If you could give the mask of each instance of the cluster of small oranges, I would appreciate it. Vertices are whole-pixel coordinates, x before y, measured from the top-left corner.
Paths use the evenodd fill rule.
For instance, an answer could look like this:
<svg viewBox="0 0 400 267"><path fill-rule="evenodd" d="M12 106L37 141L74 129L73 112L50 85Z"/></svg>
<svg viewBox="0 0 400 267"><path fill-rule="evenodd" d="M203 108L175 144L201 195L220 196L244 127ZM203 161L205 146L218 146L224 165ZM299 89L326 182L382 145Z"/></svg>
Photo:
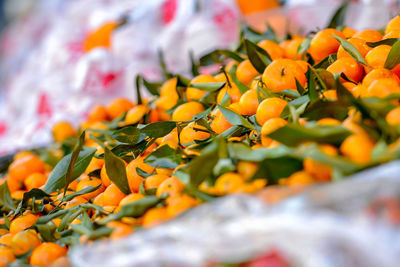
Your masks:
<svg viewBox="0 0 400 267"><path fill-rule="evenodd" d="M0 233L0 267L12 262L18 257L33 265L45 266L66 255L70 240L62 237L79 235L79 242L89 242L102 236L113 239L123 237L141 227L149 227L162 223L207 200L201 194L215 197L235 193L254 193L271 184L270 178L257 176L261 163L250 158L231 159L219 150L210 154L206 146L221 137L229 144L242 143L252 151L263 151L263 155L285 146L270 134L290 124L296 124L301 126L342 127L351 133L338 143L315 142L324 157L349 161L360 169L372 163L379 137L372 136L362 123L365 118L361 111L350 105L343 119L329 113L316 120L302 117L302 111L286 112L293 101L310 93L310 71L322 74L316 78L325 85L317 92L318 101L325 103L336 103L339 97L335 81L344 87L356 99L389 99L390 109L380 115L385 123L394 129L400 125L400 108L397 95L400 91L400 65L390 68L385 67L392 46L379 41L400 37L400 17L396 17L387 25L384 35L374 30L356 31L350 28L321 30L310 39L294 36L279 43L273 40L263 40L257 43L258 49L262 49L271 62L264 62L259 54L257 60L239 51L242 60L226 59L221 72L213 75L200 73L185 85L179 76L167 79L162 85L157 96L135 104L128 99L120 98L113 100L108 106L96 105L78 131L66 122L59 123L53 127L54 140L59 143L76 138L79 131L86 129L86 139L84 145L96 149L96 155L78 177L69 182L66 190L59 189L44 196L38 200L27 197L27 193L35 189L43 190L51 175L52 167L33 152L18 152L1 183L7 185L12 202L22 202L23 209L14 215L12 207L3 212ZM107 169L104 154L121 144L121 140L116 140L109 134L104 138L104 133L113 133L130 127L139 132L146 125L163 121L176 122L176 127L163 136L158 136L138 153L134 152L131 145L124 153L117 155L125 166L124 171L129 189L124 190L110 175ZM287 177L279 177L275 184L282 186L296 187L321 182L330 182L334 176L334 166L308 155L301 159L301 169L295 171ZM149 207L138 216L123 216L107 221L106 226L110 231L103 235L91 235L75 225L83 225L89 229L87 218L98 226L104 218L120 213L126 206L144 199L150 195L164 200ZM207 152L212 162L214 153L219 160L217 166L213 166L213 180L203 176L200 182L192 184L177 174ZM166 146L182 155L174 167L156 166L146 161L149 155ZM55 215L39 225L47 224L52 230L52 238L45 237L38 224L41 217ZM395 151L399 149L400 142L398 138L387 143L387 151ZM77 215L69 222L63 210L68 210ZM372 120L377 118L375 113L367 120L370 126ZM349 50L349 45L358 51L356 55ZM260 60L266 68L260 73ZM35 209L35 203L44 205ZM241 131L230 131L236 127ZM99 139L105 141L100 146ZM193 184L197 193L193 194ZM292 115L283 116L285 112Z"/></svg>

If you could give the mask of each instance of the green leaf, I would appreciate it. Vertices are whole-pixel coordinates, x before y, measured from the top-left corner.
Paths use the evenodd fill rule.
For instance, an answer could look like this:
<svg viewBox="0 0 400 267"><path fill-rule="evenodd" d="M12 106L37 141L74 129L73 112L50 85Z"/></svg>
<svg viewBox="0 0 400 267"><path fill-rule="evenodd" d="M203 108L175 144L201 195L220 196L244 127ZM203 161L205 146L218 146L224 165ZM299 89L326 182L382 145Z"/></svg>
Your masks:
<svg viewBox="0 0 400 267"><path fill-rule="evenodd" d="M298 124L287 124L267 136L283 144L290 146L295 146L302 143L307 142L316 142L328 144L339 145L341 144L343 140L351 134L348 130L340 126L313 126L305 127Z"/></svg>
<svg viewBox="0 0 400 267"><path fill-rule="evenodd" d="M356 82L345 74L345 73L342 72L338 74L334 74L335 79L335 83L337 79L338 81L339 79L340 83L342 78L345 82L349 82L354 84L355 85L359 84Z"/></svg>
<svg viewBox="0 0 400 267"><path fill-rule="evenodd" d="M66 214L61 221L58 228L58 231L61 232L68 228L68 227L71 223L74 220L80 215L82 214L82 209L78 209L78 210L73 211Z"/></svg>
<svg viewBox="0 0 400 267"><path fill-rule="evenodd" d="M243 143L229 143L228 145L229 153L231 157L237 160L243 160L255 162L260 162L268 158L278 158L290 155L293 151L287 147L282 145L274 148L263 148L253 149L249 146Z"/></svg>
<svg viewBox="0 0 400 267"><path fill-rule="evenodd" d="M0 174L5 173L8 169L9 165L13 162L13 159L14 155L10 155L12 154L8 155L5 155L0 157Z"/></svg>
<svg viewBox="0 0 400 267"><path fill-rule="evenodd" d="M105 166L107 174L111 181L115 183L116 185L121 191L122 192L127 195L131 193L127 178L126 170L124 161L118 157L106 147L104 151L105 151Z"/></svg>
<svg viewBox="0 0 400 267"><path fill-rule="evenodd" d="M217 63L222 64L224 60L229 58L235 60L233 61L241 62L244 60L240 55L230 50L218 49L217 49L205 55L200 58L200 65L202 66L206 66L211 65Z"/></svg>
<svg viewBox="0 0 400 267"><path fill-rule="evenodd" d="M140 185L138 193L144 195L146 194L146 191L144 187L144 182L146 181L143 180Z"/></svg>
<svg viewBox="0 0 400 267"><path fill-rule="evenodd" d="M303 54L309 49L311 42L311 38L305 38L300 44L298 47L297 51L297 55L302 54Z"/></svg>
<svg viewBox="0 0 400 267"><path fill-rule="evenodd" d="M133 145L129 144L121 144L114 147L111 150L116 156L121 157L125 156L130 153L135 157L139 155L145 151L147 147L151 145L154 141L154 139L150 139L152 140L143 140L138 143Z"/></svg>
<svg viewBox="0 0 400 267"><path fill-rule="evenodd" d="M72 153L64 157L56 166L51 173L45 185L44 190L46 193L50 193L54 192L59 189L64 188L66 183L66 176L69 164L70 164ZM80 151L75 163L71 176L70 182L79 177L85 170L89 164L96 151L96 148L85 148L81 151Z"/></svg>
<svg viewBox="0 0 400 267"><path fill-rule="evenodd" d="M393 44L393 45L386 59L386 61L384 67L384 68L391 69L395 68L400 62L400 39Z"/></svg>
<svg viewBox="0 0 400 267"><path fill-rule="evenodd" d="M54 242L55 240L52 233L54 232L54 226L49 225L45 224L39 224L34 227L37 229L41 236L43 240L43 241L48 242Z"/></svg>
<svg viewBox="0 0 400 267"><path fill-rule="evenodd" d="M246 39L244 39L244 43L247 55L248 55L249 60L256 70L261 74L262 74L267 66L268 65L272 62L272 60L268 52L263 49L256 44Z"/></svg>
<svg viewBox="0 0 400 267"><path fill-rule="evenodd" d="M367 42L366 44L370 47L374 48L381 45L386 45L393 46L399 39L400 41L400 38L387 38L389 39L384 39L380 41L376 42Z"/></svg>
<svg viewBox="0 0 400 267"><path fill-rule="evenodd" d="M196 123L193 129L196 131L201 131L210 133L211 138L212 137L216 135L217 135L213 130L210 125L206 118L202 118L200 119L195 121ZM195 140L195 142L203 142L203 140ZM199 126L203 126L205 128L197 127ZM206 139L208 139L207 137Z"/></svg>
<svg viewBox="0 0 400 267"><path fill-rule="evenodd" d="M219 92L207 92L200 98L199 102L206 105L212 105L216 103L216 99Z"/></svg>
<svg viewBox="0 0 400 267"><path fill-rule="evenodd" d="M71 233L75 232L71 229L67 229L69 230L66 230L61 233L60 234L61 238L59 240L58 238L58 243L63 244L69 246L76 246L81 244L80 239L79 241L80 235L74 235Z"/></svg>
<svg viewBox="0 0 400 267"><path fill-rule="evenodd" d="M383 98L383 99L388 100L400 100L400 93L393 93L389 95Z"/></svg>
<svg viewBox="0 0 400 267"><path fill-rule="evenodd" d="M297 91L301 94L299 95L304 95L306 91L302 84L300 84L300 82L296 79L295 78L296 86Z"/></svg>
<svg viewBox="0 0 400 267"><path fill-rule="evenodd" d="M163 51L160 49L158 52L158 56L159 64L161 68L161 70L165 79L169 79L173 77L172 76L171 73L168 72Z"/></svg>
<svg viewBox="0 0 400 267"><path fill-rule="evenodd" d="M259 163L259 167L252 179L262 178L266 178L270 185L278 183L279 179L288 177L292 174L303 169L303 165L301 160L292 157L284 156L279 158L271 158L265 159Z"/></svg>
<svg viewBox="0 0 400 267"><path fill-rule="evenodd" d="M86 187L83 189L67 195L63 198L63 201L67 202L78 196L79 196L96 191L98 189L103 185L101 184L99 184L99 185L95 187L91 186Z"/></svg>
<svg viewBox="0 0 400 267"><path fill-rule="evenodd" d="M82 219L81 218L82 222L82 225L90 229L91 230L95 229L94 228L94 226L87 213L85 212L83 212L81 217Z"/></svg>
<svg viewBox="0 0 400 267"><path fill-rule="evenodd" d="M202 112L199 113L194 116L193 115L193 120L196 121L202 120L206 119L210 112L211 112L212 108L213 107L210 107L208 108ZM210 128L209 125L208 128Z"/></svg>
<svg viewBox="0 0 400 267"><path fill-rule="evenodd" d="M62 209L64 210L59 210L53 213L47 214L49 215L40 216L38 220L36 221L36 225L41 224L45 224L56 218L60 217L66 214L71 211L68 209Z"/></svg>
<svg viewBox="0 0 400 267"><path fill-rule="evenodd" d="M344 87L339 78L336 79L336 84L337 90L336 90L338 102L342 105L345 106L350 106L357 102L357 101L353 95Z"/></svg>
<svg viewBox="0 0 400 267"><path fill-rule="evenodd" d="M81 221L82 219L81 225L91 230L91 231L88 238L90 238L90 237L92 234L94 230L94 226L89 217L88 214L84 212L81 216Z"/></svg>
<svg viewBox="0 0 400 267"><path fill-rule="evenodd" d="M316 87L314 77L311 68L308 68L307 73L306 71L306 76L308 83L307 88L308 86L308 93L309 99L311 104L315 103L319 98L319 95L316 89Z"/></svg>
<svg viewBox="0 0 400 267"><path fill-rule="evenodd" d="M279 39L275 31L268 22L267 25L266 30L263 35L265 36L265 39L273 41L276 43L279 43Z"/></svg>
<svg viewBox="0 0 400 267"><path fill-rule="evenodd" d="M183 166L175 170L174 171L172 175L177 177L181 182L187 185L191 184L190 183L190 176L188 172L189 168L188 164Z"/></svg>
<svg viewBox="0 0 400 267"><path fill-rule="evenodd" d="M388 147L388 146L384 140L379 140L372 151L371 154L372 161L377 162L381 161L382 160L386 160L385 156L389 154Z"/></svg>
<svg viewBox="0 0 400 267"><path fill-rule="evenodd" d="M122 128L115 131L110 135L110 137L120 142L130 144L136 144L139 139L140 133L140 132L137 128L137 127L132 126L129 126Z"/></svg>
<svg viewBox="0 0 400 267"><path fill-rule="evenodd" d="M114 119L110 122L102 122L110 129L114 129L118 128L121 122L124 122L126 115L127 112L126 112L122 114L121 115ZM89 129L89 130L94 132L105 131L111 131L109 130L101 130Z"/></svg>
<svg viewBox="0 0 400 267"><path fill-rule="evenodd" d="M336 10L329 22L327 26L327 28L336 28L340 26L344 26L344 23L345 19L349 4L349 1L346 1Z"/></svg>
<svg viewBox="0 0 400 267"><path fill-rule="evenodd" d="M341 121L347 117L348 115L348 107L337 101L325 101L320 99L314 103L308 106L303 114L303 117L308 119L316 121L323 118L333 118L337 119Z"/></svg>
<svg viewBox="0 0 400 267"><path fill-rule="evenodd" d="M145 190L145 193L143 193L147 196L152 196L156 195L157 189L158 188L153 188L151 189Z"/></svg>
<svg viewBox="0 0 400 267"><path fill-rule="evenodd" d="M204 201L210 201L214 200L219 196L212 195L204 192L192 186L188 185L184 190L185 192L193 197L200 199Z"/></svg>
<svg viewBox="0 0 400 267"><path fill-rule="evenodd" d="M45 148L47 149L37 149L33 151L38 154L41 160L45 163L51 166L51 167L55 167L60 160L61 160L61 156L58 155L55 151L56 150ZM0 174L1 172L1 167L0 169Z"/></svg>
<svg viewBox="0 0 400 267"><path fill-rule="evenodd" d="M292 89L286 89L284 90L283 90L279 92L278 91L278 95L289 98L293 98L295 99L301 96L298 92Z"/></svg>
<svg viewBox="0 0 400 267"><path fill-rule="evenodd" d="M145 158L144 162L154 167L161 168L175 169L181 162L182 161L181 157L178 152L167 145L163 145L151 153Z"/></svg>
<svg viewBox="0 0 400 267"><path fill-rule="evenodd" d="M113 229L105 226L104 226L97 229L91 231L88 237L90 241L91 240L95 240L99 239L103 237L108 237L113 231Z"/></svg>
<svg viewBox="0 0 400 267"><path fill-rule="evenodd" d="M289 102L288 105L287 105L289 109L290 115L290 121L294 123L297 123L299 118L304 112L305 109L308 104L309 103L305 103L298 108L297 109L292 105Z"/></svg>
<svg viewBox="0 0 400 267"><path fill-rule="evenodd" d="M17 257L16 260L11 263L7 264L7 267L30 267L33 265L29 265L27 262L27 261L26 257L30 256L31 253L33 249L31 248L27 253Z"/></svg>
<svg viewBox="0 0 400 267"><path fill-rule="evenodd" d="M79 233L81 235L91 236L90 235L92 231L90 230L92 229L90 229L86 227L81 224L71 224L70 226L73 231Z"/></svg>
<svg viewBox="0 0 400 267"><path fill-rule="evenodd" d="M264 99L272 97L279 97L279 94L276 92L270 89L260 86L260 80L257 84L257 97L260 104Z"/></svg>
<svg viewBox="0 0 400 267"><path fill-rule="evenodd" d="M196 62L193 51L191 50L190 49L189 54L191 65L191 70L193 77L197 76L201 73L199 71L198 64Z"/></svg>
<svg viewBox="0 0 400 267"><path fill-rule="evenodd" d="M10 219L6 216L2 217L4 218L4 224L2 224L2 227L8 230L10 229L10 223L11 225Z"/></svg>
<svg viewBox="0 0 400 267"><path fill-rule="evenodd" d="M196 88L201 90L206 91L213 92L218 91L223 88L226 84L225 82L217 82L213 83L198 83L190 84L190 87Z"/></svg>
<svg viewBox="0 0 400 267"><path fill-rule="evenodd" d="M245 127L250 129L254 129L254 126L242 116L231 110L218 105L218 107L220 110L222 114L232 125L236 125Z"/></svg>
<svg viewBox="0 0 400 267"><path fill-rule="evenodd" d="M14 210L15 208L14 204L12 200L8 185L7 181L0 185L0 208L4 208L7 210Z"/></svg>
<svg viewBox="0 0 400 267"><path fill-rule="evenodd" d="M218 177L219 176L227 172L231 172L235 170L236 168L236 167L230 158L223 157L222 158L220 154L220 158L215 166L214 165L213 172L214 176Z"/></svg>
<svg viewBox="0 0 400 267"><path fill-rule="evenodd" d="M340 37L335 35L332 35L341 45L346 52L354 59L365 66L369 66L360 53L351 43Z"/></svg>
<svg viewBox="0 0 400 267"><path fill-rule="evenodd" d="M158 121L160 122L156 122L148 124L142 128L140 129L140 133L152 138L158 138L163 137L169 133L174 129L176 128L176 122L170 121Z"/></svg>
<svg viewBox="0 0 400 267"><path fill-rule="evenodd" d="M324 87L327 89L336 89L336 81L334 75L328 71L324 70L326 69L315 69L315 71L322 81L323 81L324 85L320 85L322 89Z"/></svg>
<svg viewBox="0 0 400 267"><path fill-rule="evenodd" d="M69 163L65 177L64 196L65 196L67 190L70 183L78 177L73 177L73 173L74 167L78 158L79 154L83 147L85 140L86 131L84 130L81 134L79 138L78 142L75 146L72 152L71 158Z"/></svg>
<svg viewBox="0 0 400 267"><path fill-rule="evenodd" d="M136 96L137 100L137 104L140 105L143 103L141 94L140 90L141 80L141 76L139 75L137 75L135 80Z"/></svg>
<svg viewBox="0 0 400 267"><path fill-rule="evenodd" d="M331 166L335 169L339 170L343 173L348 175L360 170L360 166L350 161L346 158L338 156L331 156L326 154L321 151L316 143L309 145L303 145L297 148L297 151L292 153L303 159L310 158L314 160Z"/></svg>
<svg viewBox="0 0 400 267"><path fill-rule="evenodd" d="M327 56L318 63L314 65L315 70L316 69L321 69L319 68L326 69L333 63L337 60L337 54L331 54Z"/></svg>
<svg viewBox="0 0 400 267"><path fill-rule="evenodd" d="M231 127L222 133L218 135L227 139L231 137L240 136L241 136L243 132L248 131L248 129L246 129L241 126L233 126Z"/></svg>
<svg viewBox="0 0 400 267"><path fill-rule="evenodd" d="M213 169L217 163L219 158L218 155L218 147L220 142L224 142L223 139L216 139L206 147L203 150L201 154L193 159L189 164L190 184L195 187L201 184L204 180L212 175Z"/></svg>
<svg viewBox="0 0 400 267"><path fill-rule="evenodd" d="M384 104L386 100L382 99L380 100L376 98L356 99L353 97L352 101L353 105L359 110L362 115L363 119L360 124L363 128L367 131L371 138L378 140L382 138L389 143L393 142L399 138L399 133L395 127L389 125L385 118L386 114L389 109L393 107L393 103L386 102L388 103Z"/></svg>
<svg viewBox="0 0 400 267"><path fill-rule="evenodd" d="M137 218L143 215L146 211L164 201L164 198L160 198L155 196L147 196L143 198L134 202L123 205L120 211L114 214L109 215L106 219L102 221L102 224L105 224L111 221L118 220L119 220L124 217L132 217Z"/></svg>
<svg viewBox="0 0 400 267"><path fill-rule="evenodd" d="M21 213L20 212L22 208L26 208L29 200L34 198L36 200L40 200L46 197L50 197L50 195L38 188L34 188L29 191L24 193L23 196L23 198L18 205L17 210L16 208L15 214Z"/></svg>
<svg viewBox="0 0 400 267"><path fill-rule="evenodd" d="M397 106L394 102L389 99L384 99L376 97L370 97L368 98L363 98L362 101L365 106L370 110L375 112L381 116L381 117L385 117L386 116L388 112L397 107Z"/></svg>
<svg viewBox="0 0 400 267"><path fill-rule="evenodd" d="M261 33L257 31L252 28L247 24L244 24L241 30L241 34L242 38L240 39L245 38L250 40L253 42L257 43L263 40L270 40L275 42L278 43L278 38L273 28L268 24L267 25L265 33Z"/></svg>
<svg viewBox="0 0 400 267"><path fill-rule="evenodd" d="M288 103L289 104L295 108L300 108L305 105L306 106L309 104L310 100L308 95L304 95L293 100ZM282 118L286 119L288 118L290 114L290 110L288 105L286 105L280 116Z"/></svg>
<svg viewBox="0 0 400 267"><path fill-rule="evenodd" d="M229 95L226 91L222 99L218 104L224 107L228 106L230 104L230 100L231 100Z"/></svg>
<svg viewBox="0 0 400 267"><path fill-rule="evenodd" d="M177 87L188 87L190 84L190 79L186 78L181 75L176 75L177 83Z"/></svg>
<svg viewBox="0 0 400 267"><path fill-rule="evenodd" d="M94 136L90 133L89 136L90 140L91 139L98 145L102 148L104 149L105 145L105 143L104 145L105 140L103 141L98 138ZM94 157L98 159L102 159L104 158L104 154L102 153L95 154L97 153L95 153Z"/></svg>
<svg viewBox="0 0 400 267"><path fill-rule="evenodd" d="M148 173L138 167L136 167L136 171L138 175L144 178L146 178L154 174L152 173Z"/></svg>
<svg viewBox="0 0 400 267"><path fill-rule="evenodd" d="M325 79L334 85L335 85L335 81L331 79L333 75L329 75L330 73L327 71L323 69L316 69L312 67L309 67L310 70L313 78L315 81L316 89L320 91L322 90L326 90L330 89L326 83ZM323 77L321 76L322 74L323 76Z"/></svg>
<svg viewBox="0 0 400 267"><path fill-rule="evenodd" d="M249 88L246 84L245 84L240 81L239 80L236 75L237 67L235 64L234 66L230 68L228 72L231 78L234 83L238 88L242 95L243 94L250 89Z"/></svg>
<svg viewBox="0 0 400 267"><path fill-rule="evenodd" d="M87 202L87 203L80 204L69 209L72 210L83 209L87 211L88 210L95 210L104 212L104 211L103 207Z"/></svg>
<svg viewBox="0 0 400 267"><path fill-rule="evenodd" d="M144 180L143 180L140 185L139 190L139 192L137 193L148 196L152 196L156 195L157 189L158 188L154 188L146 190L144 187Z"/></svg>
<svg viewBox="0 0 400 267"><path fill-rule="evenodd" d="M163 85L160 83L151 83L147 81L147 80L142 77L143 84L149 93L154 96L159 96L159 88Z"/></svg>

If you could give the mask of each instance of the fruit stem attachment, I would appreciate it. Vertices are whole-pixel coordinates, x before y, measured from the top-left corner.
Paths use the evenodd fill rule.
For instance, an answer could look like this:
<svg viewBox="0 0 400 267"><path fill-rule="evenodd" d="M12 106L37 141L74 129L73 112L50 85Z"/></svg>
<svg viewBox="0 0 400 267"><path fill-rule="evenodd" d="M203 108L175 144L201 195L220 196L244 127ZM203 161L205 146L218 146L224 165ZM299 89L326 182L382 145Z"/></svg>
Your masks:
<svg viewBox="0 0 400 267"><path fill-rule="evenodd" d="M223 73L227 81L227 85L231 88L232 88L232 86L229 79L228 75L225 70L225 65L222 65L220 68L220 69Z"/></svg>

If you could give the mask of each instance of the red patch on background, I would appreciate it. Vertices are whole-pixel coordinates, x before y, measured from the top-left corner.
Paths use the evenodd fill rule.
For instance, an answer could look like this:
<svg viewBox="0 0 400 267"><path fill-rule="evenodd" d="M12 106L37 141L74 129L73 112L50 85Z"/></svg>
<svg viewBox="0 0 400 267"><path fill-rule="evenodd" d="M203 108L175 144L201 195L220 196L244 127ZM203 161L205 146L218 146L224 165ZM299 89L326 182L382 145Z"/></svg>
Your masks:
<svg viewBox="0 0 400 267"><path fill-rule="evenodd" d="M37 125L35 129L37 131L44 127L46 124L46 122L42 120L37 124Z"/></svg>
<svg viewBox="0 0 400 267"><path fill-rule="evenodd" d="M76 62L83 54L84 50L83 52L82 41L80 40L78 41L74 41L66 44L66 48L70 55L70 59L72 62Z"/></svg>
<svg viewBox="0 0 400 267"><path fill-rule="evenodd" d="M221 26L223 26L230 23L235 20L235 14L233 10L228 6L224 4L220 3L217 3L215 9L216 11L213 17L214 22L218 25Z"/></svg>
<svg viewBox="0 0 400 267"><path fill-rule="evenodd" d="M7 126L5 122L0 122L0 136L2 136L6 133L7 129Z"/></svg>
<svg viewBox="0 0 400 267"><path fill-rule="evenodd" d="M176 13L177 7L177 0L167 0L162 4L161 9L161 14L164 25L169 24L174 18Z"/></svg>
<svg viewBox="0 0 400 267"><path fill-rule="evenodd" d="M46 93L42 93L39 97L39 101L37 109L37 113L38 115L50 117L52 115L52 111L48 95Z"/></svg>
<svg viewBox="0 0 400 267"><path fill-rule="evenodd" d="M86 77L85 82L83 86L83 91L90 92L92 92L92 94L97 94L102 91L112 91L117 88L114 87L116 86L112 86L113 82L119 78L123 73L122 71L111 72L104 72L98 68L95 64L91 64L89 68L88 73Z"/></svg>
<svg viewBox="0 0 400 267"><path fill-rule="evenodd" d="M261 255L244 265L246 267L290 267L290 264L280 252L276 250L271 250Z"/></svg>
<svg viewBox="0 0 400 267"><path fill-rule="evenodd" d="M105 73L107 74L103 74L101 78L102 80L102 84L104 88L108 87L111 82L114 81L117 76L115 73Z"/></svg>

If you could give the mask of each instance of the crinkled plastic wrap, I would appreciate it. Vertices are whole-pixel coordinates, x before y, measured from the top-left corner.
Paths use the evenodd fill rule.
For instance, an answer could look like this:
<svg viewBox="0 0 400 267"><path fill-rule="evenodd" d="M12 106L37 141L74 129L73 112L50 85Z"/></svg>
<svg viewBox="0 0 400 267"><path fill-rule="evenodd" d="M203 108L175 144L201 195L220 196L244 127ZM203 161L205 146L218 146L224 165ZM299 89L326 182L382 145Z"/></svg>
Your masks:
<svg viewBox="0 0 400 267"><path fill-rule="evenodd" d="M238 263L248 260L270 249L280 251L292 266L325 267L390 267L397 266L400 261L400 233L399 229L400 217L399 201L400 193L400 161L395 161L379 167L365 171L339 182L328 185L317 186L299 195L273 205L267 205L258 198L244 195L232 195L200 206L187 212L173 221L151 229L137 232L126 238L110 243L102 241L72 249L69 256L74 266L82 267L91 266L202 266L210 262Z"/></svg>

